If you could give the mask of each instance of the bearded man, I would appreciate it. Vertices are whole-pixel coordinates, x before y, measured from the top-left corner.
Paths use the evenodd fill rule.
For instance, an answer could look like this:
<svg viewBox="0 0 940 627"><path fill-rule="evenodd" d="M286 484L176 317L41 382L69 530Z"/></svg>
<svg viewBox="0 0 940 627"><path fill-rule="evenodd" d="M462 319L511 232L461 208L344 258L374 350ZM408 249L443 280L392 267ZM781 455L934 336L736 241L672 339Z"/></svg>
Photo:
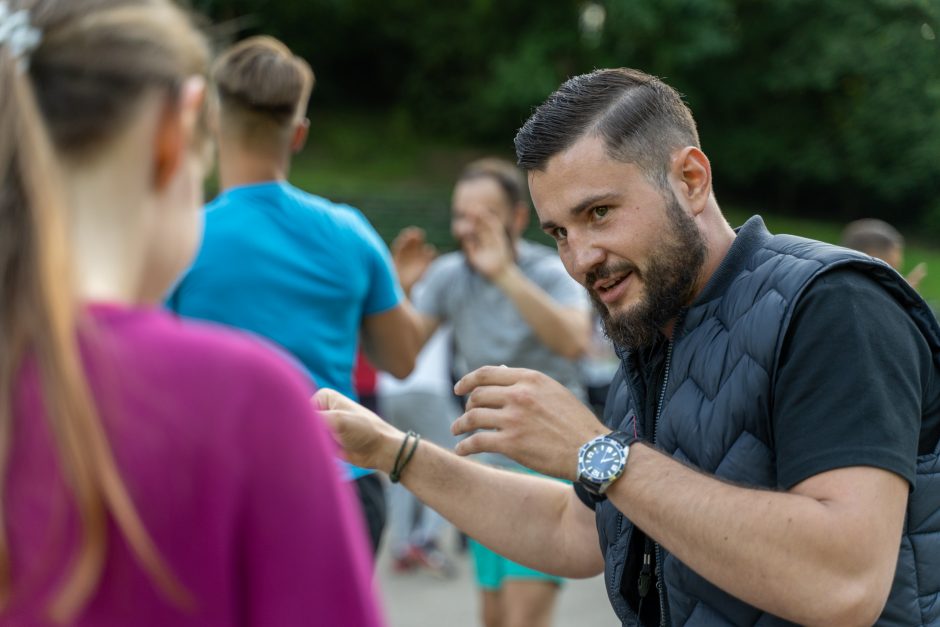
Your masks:
<svg viewBox="0 0 940 627"><path fill-rule="evenodd" d="M479 541L523 564L573 578L605 573L608 597L622 625L727 625L840 624L920 625L940 623L940 569L935 567L940 548L940 327L922 299L891 267L871 257L807 239L769 233L758 216L734 231L723 217L712 189L712 169L700 146L692 115L677 93L660 80L635 70L614 68L572 78L537 109L515 138L519 164L528 172L530 191L543 229L554 238L566 270L588 290L622 359L601 423L562 386L531 370L483 367L459 380L455 391L469 395L466 413L454 424L456 433L477 431L458 445L459 455L494 450L544 474L571 480L575 486L478 467L430 445L417 449L405 471L394 459L403 436L346 400L328 392L318 397L353 461L387 471L393 468L411 490Z"/></svg>

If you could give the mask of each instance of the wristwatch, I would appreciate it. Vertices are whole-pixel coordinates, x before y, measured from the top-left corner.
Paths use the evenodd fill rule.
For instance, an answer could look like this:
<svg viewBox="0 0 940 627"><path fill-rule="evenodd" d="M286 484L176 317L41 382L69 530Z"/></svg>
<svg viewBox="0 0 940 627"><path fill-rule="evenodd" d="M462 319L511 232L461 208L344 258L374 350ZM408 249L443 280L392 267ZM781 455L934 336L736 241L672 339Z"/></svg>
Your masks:
<svg viewBox="0 0 940 627"><path fill-rule="evenodd" d="M629 453L629 447L634 438L623 432L615 431L608 434L596 437L583 445L579 451L578 460L578 482L594 495L600 496L623 474Z"/></svg>

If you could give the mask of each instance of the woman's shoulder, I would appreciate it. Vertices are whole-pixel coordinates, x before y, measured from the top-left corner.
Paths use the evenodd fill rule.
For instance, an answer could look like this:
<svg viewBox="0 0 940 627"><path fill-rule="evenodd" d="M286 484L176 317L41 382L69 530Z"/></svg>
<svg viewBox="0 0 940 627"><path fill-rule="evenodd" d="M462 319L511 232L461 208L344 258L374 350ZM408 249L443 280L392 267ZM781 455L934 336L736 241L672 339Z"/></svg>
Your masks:
<svg viewBox="0 0 940 627"><path fill-rule="evenodd" d="M117 360L119 368L142 372L182 391L219 389L238 396L251 391L284 392L291 390L309 397L314 388L303 367L286 352L263 338L240 330L209 322L182 318L165 310L154 308L128 310L95 315L96 332L102 334L100 345Z"/></svg>

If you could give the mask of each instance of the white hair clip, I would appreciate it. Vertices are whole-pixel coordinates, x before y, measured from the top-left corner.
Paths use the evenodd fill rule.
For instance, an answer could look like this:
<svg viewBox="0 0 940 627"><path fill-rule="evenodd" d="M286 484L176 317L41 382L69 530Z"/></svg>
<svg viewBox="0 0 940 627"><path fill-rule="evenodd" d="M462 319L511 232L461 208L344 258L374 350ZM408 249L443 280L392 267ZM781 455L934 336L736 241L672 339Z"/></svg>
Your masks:
<svg viewBox="0 0 940 627"><path fill-rule="evenodd" d="M24 72L28 69L30 55L40 44L42 36L41 31L31 25L28 10L22 9L14 12L10 10L8 3L4 0L0 0L0 47L9 46L10 53L17 62L19 71Z"/></svg>

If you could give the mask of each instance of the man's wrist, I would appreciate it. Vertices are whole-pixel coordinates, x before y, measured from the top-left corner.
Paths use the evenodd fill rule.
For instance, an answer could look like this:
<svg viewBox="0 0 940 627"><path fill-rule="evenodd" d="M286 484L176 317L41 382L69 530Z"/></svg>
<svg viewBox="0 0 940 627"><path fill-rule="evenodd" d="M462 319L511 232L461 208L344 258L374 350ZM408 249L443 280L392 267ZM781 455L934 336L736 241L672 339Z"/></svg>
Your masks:
<svg viewBox="0 0 940 627"><path fill-rule="evenodd" d="M377 469L389 475L394 467L396 457L403 444L406 434L395 430L395 432L383 433L381 437L380 447L379 462L377 465Z"/></svg>
<svg viewBox="0 0 940 627"><path fill-rule="evenodd" d="M577 481L589 492L596 496L596 500L602 500L607 489L618 482L627 466L631 445L639 440L631 434L621 431L610 431L606 430L585 442L579 450L578 455Z"/></svg>
<svg viewBox="0 0 940 627"><path fill-rule="evenodd" d="M515 263L509 262L502 268L493 275L490 279L494 284L505 292L511 291L520 274Z"/></svg>

